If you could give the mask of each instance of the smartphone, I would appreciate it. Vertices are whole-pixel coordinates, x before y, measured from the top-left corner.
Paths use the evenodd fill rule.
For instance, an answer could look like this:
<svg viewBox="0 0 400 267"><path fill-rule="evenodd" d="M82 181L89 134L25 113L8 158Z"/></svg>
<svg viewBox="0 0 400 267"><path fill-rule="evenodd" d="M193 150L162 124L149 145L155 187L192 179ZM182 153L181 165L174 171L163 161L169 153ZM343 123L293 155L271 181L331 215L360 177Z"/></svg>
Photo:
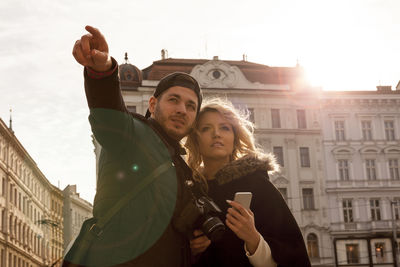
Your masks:
<svg viewBox="0 0 400 267"><path fill-rule="evenodd" d="M252 197L252 193L250 192L236 192L234 197L234 201L239 203L246 209L250 209L250 206Z"/></svg>

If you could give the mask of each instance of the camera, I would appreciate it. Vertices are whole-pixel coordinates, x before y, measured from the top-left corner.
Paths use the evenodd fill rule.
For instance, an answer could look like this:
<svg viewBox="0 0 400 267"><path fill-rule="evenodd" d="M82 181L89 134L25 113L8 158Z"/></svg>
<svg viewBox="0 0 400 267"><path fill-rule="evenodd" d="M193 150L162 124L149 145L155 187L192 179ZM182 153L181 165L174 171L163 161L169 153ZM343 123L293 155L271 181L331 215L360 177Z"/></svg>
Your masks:
<svg viewBox="0 0 400 267"><path fill-rule="evenodd" d="M212 241L216 241L221 238L225 230L225 226L218 216L221 211L219 207L215 204L213 200L206 196L207 195L194 186L194 182L186 183L188 189L191 193L190 201L187 202L179 215L173 220L173 224L176 230L186 235L190 239L196 238L193 234L194 230L199 229Z"/></svg>
<svg viewBox="0 0 400 267"><path fill-rule="evenodd" d="M218 216L218 213L221 213L221 211L217 205L210 199L202 195L201 197L195 200L195 204L201 215L199 217L194 224L195 228L201 229L206 236L212 241L219 240L222 236L225 230L225 226Z"/></svg>

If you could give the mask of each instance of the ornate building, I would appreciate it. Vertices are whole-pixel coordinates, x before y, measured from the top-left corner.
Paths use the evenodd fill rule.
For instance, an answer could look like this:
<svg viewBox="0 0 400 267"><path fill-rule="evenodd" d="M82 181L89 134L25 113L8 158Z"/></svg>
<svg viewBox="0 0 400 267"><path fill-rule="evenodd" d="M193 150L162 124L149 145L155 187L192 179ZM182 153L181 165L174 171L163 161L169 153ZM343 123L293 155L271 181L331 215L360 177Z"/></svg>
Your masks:
<svg viewBox="0 0 400 267"><path fill-rule="evenodd" d="M120 76L122 93L128 109L143 114L147 111L148 101L160 79L172 72L179 71L191 74L198 80L203 90L205 98L217 96L228 99L239 109L249 112L249 117L255 124L257 129L255 133L259 145L266 151L275 153L282 168L281 172L271 177L272 181L282 193L293 213L301 229L307 244L310 257L314 266L333 266L333 246L329 233L328 201L325 197L325 186L321 120L319 106L320 90L307 86L303 79L303 72L301 66L289 67L274 67L248 62L245 57L239 61L220 60L217 56L211 60L197 59L181 59L163 58L141 71L130 63L125 55L125 63L120 65Z"/></svg>
<svg viewBox="0 0 400 267"><path fill-rule="evenodd" d="M60 262L64 252L63 229L64 225L63 218L63 212L64 198L63 191L53 185L51 193L51 210L50 219L43 222L51 227L50 242L51 240L50 247L50 257L53 267L56 263Z"/></svg>
<svg viewBox="0 0 400 267"><path fill-rule="evenodd" d="M334 247L336 265L343 266L393 266L394 260L395 242L400 243L400 237L394 242L392 230L400 228L400 108L400 87L393 91L390 86L377 86L377 91L325 92L321 100L321 109L323 136L323 143L325 150L326 174L326 195L329 202L330 230Z"/></svg>
<svg viewBox="0 0 400 267"><path fill-rule="evenodd" d="M53 227L48 223L53 220L51 206L50 206L53 187L40 170L34 161L15 136L12 130L0 119L0 229L0 266L21 266L25 267L44 266L48 265L52 263L52 258L50 252L52 241L51 231Z"/></svg>
<svg viewBox="0 0 400 267"><path fill-rule="evenodd" d="M219 60L216 56L212 60L198 59L179 59L167 58L162 52L162 58L141 71L129 63L126 54L124 64L120 64L120 77L123 96L129 110L144 114L150 97L159 80L170 73L180 71L193 75L199 82L206 98L217 96L229 99L239 109L247 110L249 117L256 125L256 137L259 145L266 151L273 152L282 167L281 171L270 178L286 199L302 231L313 266L373 266L377 264L384 266L394 266L395 242L399 243L400 239L394 240L393 235L399 236L400 220L400 85L393 91L390 86L378 86L376 91L325 92L304 83L301 67L274 67L248 62L245 57L240 61Z"/></svg>

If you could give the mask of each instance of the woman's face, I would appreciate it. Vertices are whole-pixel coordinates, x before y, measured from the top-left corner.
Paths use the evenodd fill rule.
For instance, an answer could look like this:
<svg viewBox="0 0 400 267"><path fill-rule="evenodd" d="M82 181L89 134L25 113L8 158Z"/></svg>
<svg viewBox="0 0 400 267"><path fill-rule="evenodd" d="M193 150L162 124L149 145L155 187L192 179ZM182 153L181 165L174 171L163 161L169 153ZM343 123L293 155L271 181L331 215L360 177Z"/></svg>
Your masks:
<svg viewBox="0 0 400 267"><path fill-rule="evenodd" d="M204 162L208 160L223 160L229 162L231 156L234 148L234 134L232 126L219 112L213 111L208 111L201 115L199 119L197 131L198 131L198 136L199 150Z"/></svg>

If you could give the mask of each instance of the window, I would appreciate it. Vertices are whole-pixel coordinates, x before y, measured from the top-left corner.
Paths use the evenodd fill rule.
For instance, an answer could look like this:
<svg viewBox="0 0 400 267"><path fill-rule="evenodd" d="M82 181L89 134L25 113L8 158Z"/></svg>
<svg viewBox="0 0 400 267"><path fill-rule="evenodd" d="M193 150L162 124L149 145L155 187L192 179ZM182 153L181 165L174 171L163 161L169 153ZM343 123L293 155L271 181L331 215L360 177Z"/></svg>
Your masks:
<svg viewBox="0 0 400 267"><path fill-rule="evenodd" d="M373 221L377 221L381 220L380 205L380 200L378 199L370 199L371 217L371 218Z"/></svg>
<svg viewBox="0 0 400 267"><path fill-rule="evenodd" d="M372 140L372 126L371 121L361 121L362 135L363 140L368 141L368 140Z"/></svg>
<svg viewBox="0 0 400 267"><path fill-rule="evenodd" d="M313 189L311 188L304 188L302 189L303 195L303 205L305 210L313 210L314 208L314 202Z"/></svg>
<svg viewBox="0 0 400 267"><path fill-rule="evenodd" d="M318 241L317 236L314 234L312 233L307 236L307 246L308 254L310 258L319 258Z"/></svg>
<svg viewBox="0 0 400 267"><path fill-rule="evenodd" d="M398 159L389 159L389 163L390 179L394 180L398 180L400 179L400 175L399 168Z"/></svg>
<svg viewBox="0 0 400 267"><path fill-rule="evenodd" d="M249 108L247 109L248 111L248 117L249 121L252 121L250 122L255 123L255 121L254 108Z"/></svg>
<svg viewBox="0 0 400 267"><path fill-rule="evenodd" d="M280 110L278 109L271 109L272 128L281 128L280 117Z"/></svg>
<svg viewBox="0 0 400 267"><path fill-rule="evenodd" d="M366 166L366 170L367 180L375 180L377 179L376 174L375 160L373 159L367 159L365 162Z"/></svg>
<svg viewBox="0 0 400 267"><path fill-rule="evenodd" d="M336 140L339 141L344 141L345 139L345 130L344 121L335 121L334 126L335 124L335 132Z"/></svg>
<svg viewBox="0 0 400 267"><path fill-rule="evenodd" d="M359 263L359 248L358 244L346 244L346 249L347 263L350 264L355 263Z"/></svg>
<svg viewBox="0 0 400 267"><path fill-rule="evenodd" d="M376 262L379 263L384 263L385 261L385 244L380 242L379 243L375 243L375 250Z"/></svg>
<svg viewBox="0 0 400 267"><path fill-rule="evenodd" d="M306 117L305 110L297 110L297 114L298 128L303 129L307 128L306 121Z"/></svg>
<svg viewBox="0 0 400 267"><path fill-rule="evenodd" d="M339 176L340 180L344 181L348 181L349 179L349 167L348 160L347 160L341 159L343 160L338 160Z"/></svg>
<svg viewBox="0 0 400 267"><path fill-rule="evenodd" d="M6 181L4 177L2 179L2 195L5 196L7 188L6 187Z"/></svg>
<svg viewBox="0 0 400 267"><path fill-rule="evenodd" d="M281 194L285 201L287 202L287 196L288 198L287 193L287 188L277 188L278 190Z"/></svg>
<svg viewBox="0 0 400 267"><path fill-rule="evenodd" d="M352 200L350 199L344 199L342 203L343 207L344 222L346 223L350 223L353 222L353 217Z"/></svg>
<svg viewBox="0 0 400 267"><path fill-rule="evenodd" d="M301 167L310 167L310 163L309 148L307 147L300 147L300 159Z"/></svg>
<svg viewBox="0 0 400 267"><path fill-rule="evenodd" d="M9 197L10 203L13 203L13 187L12 189L13 185L11 183L9 186Z"/></svg>
<svg viewBox="0 0 400 267"><path fill-rule="evenodd" d="M1 231L5 232L7 231L6 226L6 211L3 209L1 213L1 225L2 223Z"/></svg>
<svg viewBox="0 0 400 267"><path fill-rule="evenodd" d="M394 201L394 215L396 220L399 220L400 218L400 198L395 198Z"/></svg>
<svg viewBox="0 0 400 267"><path fill-rule="evenodd" d="M278 164L283 167L284 166L283 149L283 148L279 146L280 147L273 147L273 152L276 158Z"/></svg>
<svg viewBox="0 0 400 267"><path fill-rule="evenodd" d="M127 104L127 108L129 112L136 113L136 106L128 105Z"/></svg>
<svg viewBox="0 0 400 267"><path fill-rule="evenodd" d="M385 135L387 141L391 141L395 140L394 123L394 121L388 120L389 121L384 121Z"/></svg>

